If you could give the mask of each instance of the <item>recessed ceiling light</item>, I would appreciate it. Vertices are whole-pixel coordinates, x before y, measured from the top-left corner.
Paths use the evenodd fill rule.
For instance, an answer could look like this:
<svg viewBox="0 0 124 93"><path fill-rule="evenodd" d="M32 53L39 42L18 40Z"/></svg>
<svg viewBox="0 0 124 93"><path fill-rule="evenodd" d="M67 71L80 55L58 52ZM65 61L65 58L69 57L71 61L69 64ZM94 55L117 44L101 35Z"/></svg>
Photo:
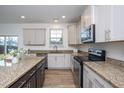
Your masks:
<svg viewBox="0 0 124 93"><path fill-rule="evenodd" d="M54 19L54 21L56 24L59 20L58 19Z"/></svg>
<svg viewBox="0 0 124 93"><path fill-rule="evenodd" d="M67 18L65 17L67 16L62 16L63 19Z"/></svg>
<svg viewBox="0 0 124 93"><path fill-rule="evenodd" d="M25 16L20 16L21 19L25 19Z"/></svg>

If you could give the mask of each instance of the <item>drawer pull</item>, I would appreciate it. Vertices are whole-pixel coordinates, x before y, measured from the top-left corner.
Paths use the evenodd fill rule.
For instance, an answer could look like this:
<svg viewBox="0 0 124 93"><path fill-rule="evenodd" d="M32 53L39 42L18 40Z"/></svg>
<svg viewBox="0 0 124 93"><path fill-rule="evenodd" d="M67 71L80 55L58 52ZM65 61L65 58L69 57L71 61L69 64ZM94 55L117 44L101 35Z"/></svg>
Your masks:
<svg viewBox="0 0 124 93"><path fill-rule="evenodd" d="M94 82L95 80L95 84L97 84L99 88L104 88L104 84L103 86L99 81L95 79Z"/></svg>
<svg viewBox="0 0 124 93"><path fill-rule="evenodd" d="M25 81L21 82L21 84L17 87L20 88L27 82Z"/></svg>
<svg viewBox="0 0 124 93"><path fill-rule="evenodd" d="M30 75L31 76L37 71L33 71Z"/></svg>

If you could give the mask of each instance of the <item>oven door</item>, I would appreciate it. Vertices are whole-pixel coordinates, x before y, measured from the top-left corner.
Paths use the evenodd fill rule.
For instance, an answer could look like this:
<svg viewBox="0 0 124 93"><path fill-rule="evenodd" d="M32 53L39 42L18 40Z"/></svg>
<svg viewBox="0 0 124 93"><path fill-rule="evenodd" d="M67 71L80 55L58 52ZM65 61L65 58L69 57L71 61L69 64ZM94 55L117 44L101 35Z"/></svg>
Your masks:
<svg viewBox="0 0 124 93"><path fill-rule="evenodd" d="M81 74L82 68L80 67L82 67L79 62L78 63L75 59L73 66L74 64L74 74L73 72L74 76L74 80L76 87L80 88L81 86Z"/></svg>

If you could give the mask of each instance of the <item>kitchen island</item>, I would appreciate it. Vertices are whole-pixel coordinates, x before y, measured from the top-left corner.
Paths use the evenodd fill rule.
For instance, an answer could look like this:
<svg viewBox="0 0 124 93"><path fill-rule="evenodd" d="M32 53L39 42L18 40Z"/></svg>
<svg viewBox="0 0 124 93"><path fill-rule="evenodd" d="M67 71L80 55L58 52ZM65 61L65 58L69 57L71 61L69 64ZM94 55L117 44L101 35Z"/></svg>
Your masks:
<svg viewBox="0 0 124 93"><path fill-rule="evenodd" d="M40 78L36 75L42 66L42 69L44 69L43 63L45 63L46 59L45 61L46 57L45 56L41 57L31 56L25 56L24 58L17 63L15 64L10 63L8 64L12 64L7 66L6 64L8 63L4 63L4 65L0 66L0 88L13 87L32 87L31 85L31 81L29 85L29 82L32 76L34 78L33 83L34 84L33 87L40 87L38 86L37 86L38 78ZM44 72L43 70L42 72ZM26 84L27 82L28 84Z"/></svg>

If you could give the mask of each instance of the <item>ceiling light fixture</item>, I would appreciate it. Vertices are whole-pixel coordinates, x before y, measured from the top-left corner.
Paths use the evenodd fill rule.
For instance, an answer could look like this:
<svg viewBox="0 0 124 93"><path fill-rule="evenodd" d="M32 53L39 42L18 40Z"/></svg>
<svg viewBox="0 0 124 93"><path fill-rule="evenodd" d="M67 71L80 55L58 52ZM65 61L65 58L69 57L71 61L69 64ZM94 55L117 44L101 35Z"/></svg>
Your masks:
<svg viewBox="0 0 124 93"><path fill-rule="evenodd" d="M21 19L25 19L25 16L20 16Z"/></svg>
<svg viewBox="0 0 124 93"><path fill-rule="evenodd" d="M65 17L67 16L62 16L63 19L67 18Z"/></svg>

